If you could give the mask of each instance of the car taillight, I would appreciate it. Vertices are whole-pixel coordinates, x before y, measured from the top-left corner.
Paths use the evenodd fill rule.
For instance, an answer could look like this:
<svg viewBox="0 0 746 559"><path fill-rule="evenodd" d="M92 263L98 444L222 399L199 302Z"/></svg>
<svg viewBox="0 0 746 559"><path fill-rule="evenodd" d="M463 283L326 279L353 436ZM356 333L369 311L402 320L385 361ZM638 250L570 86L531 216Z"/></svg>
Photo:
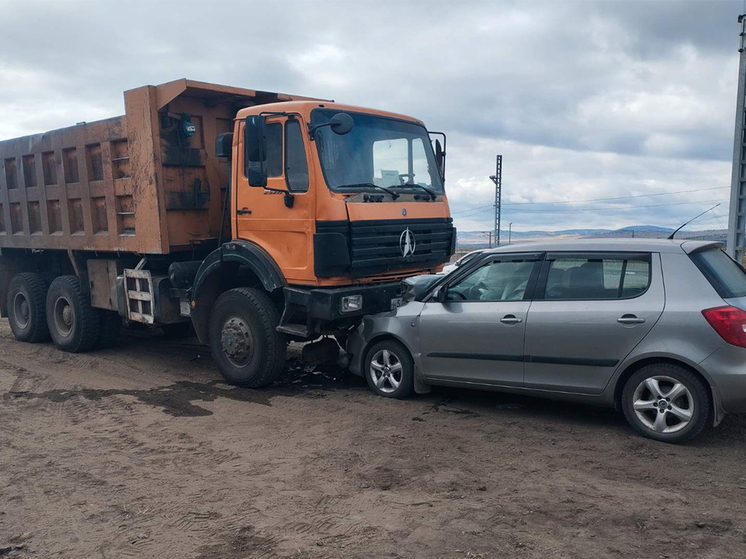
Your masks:
<svg viewBox="0 0 746 559"><path fill-rule="evenodd" d="M741 347L746 347L746 311L736 307L730 306L719 307L703 310L702 313L708 322L715 330L727 343Z"/></svg>

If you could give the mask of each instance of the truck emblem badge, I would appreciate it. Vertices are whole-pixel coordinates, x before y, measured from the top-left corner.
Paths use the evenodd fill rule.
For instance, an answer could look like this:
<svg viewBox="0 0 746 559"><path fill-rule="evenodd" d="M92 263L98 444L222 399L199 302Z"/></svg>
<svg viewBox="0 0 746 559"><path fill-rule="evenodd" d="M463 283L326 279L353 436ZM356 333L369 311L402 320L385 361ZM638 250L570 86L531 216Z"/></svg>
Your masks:
<svg viewBox="0 0 746 559"><path fill-rule="evenodd" d="M399 243L401 252L404 257L410 256L414 254L416 246L416 241L415 236L408 227L401 234Z"/></svg>
<svg viewBox="0 0 746 559"><path fill-rule="evenodd" d="M404 207L402 210L402 216L406 216L407 215L407 211Z"/></svg>

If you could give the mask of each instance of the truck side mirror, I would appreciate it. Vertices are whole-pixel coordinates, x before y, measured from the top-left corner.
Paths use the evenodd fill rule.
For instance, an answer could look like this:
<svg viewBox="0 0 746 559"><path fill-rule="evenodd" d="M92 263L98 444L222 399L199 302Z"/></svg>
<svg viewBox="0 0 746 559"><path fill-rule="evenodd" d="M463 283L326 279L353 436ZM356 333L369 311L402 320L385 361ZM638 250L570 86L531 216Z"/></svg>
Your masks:
<svg viewBox="0 0 746 559"><path fill-rule="evenodd" d="M265 118L262 116L248 116L245 120L244 136L245 158L244 164L248 180L250 186L262 187L266 187L267 183L267 174L264 165L266 158L266 143L264 135L264 130Z"/></svg>
<svg viewBox="0 0 746 559"><path fill-rule="evenodd" d="M267 177L266 172L263 167L263 165L260 166L262 167L248 168L247 175L249 186L256 187L267 187Z"/></svg>
<svg viewBox="0 0 746 559"><path fill-rule="evenodd" d="M215 152L217 157L231 159L232 155L233 137L233 133L222 133L217 136L215 142Z"/></svg>
<svg viewBox="0 0 746 559"><path fill-rule="evenodd" d="M445 180L445 152L441 145L440 140L436 139L435 142L435 157L436 165L442 182L446 181Z"/></svg>
<svg viewBox="0 0 746 559"><path fill-rule="evenodd" d="M264 133L264 124L265 118L261 116L249 116L245 119L244 140L246 161L250 163L263 162L266 160L266 153Z"/></svg>
<svg viewBox="0 0 746 559"><path fill-rule="evenodd" d="M329 122L332 131L338 135L345 135L351 131L354 125L353 118L348 113L340 112L332 116Z"/></svg>

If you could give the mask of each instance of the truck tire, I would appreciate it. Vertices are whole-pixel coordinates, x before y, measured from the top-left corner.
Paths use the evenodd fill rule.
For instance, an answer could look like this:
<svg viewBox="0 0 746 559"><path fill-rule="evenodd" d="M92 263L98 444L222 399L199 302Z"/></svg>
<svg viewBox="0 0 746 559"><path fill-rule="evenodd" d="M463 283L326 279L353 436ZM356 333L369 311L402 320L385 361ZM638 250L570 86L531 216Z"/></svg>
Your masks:
<svg viewBox="0 0 746 559"><path fill-rule="evenodd" d="M240 386L252 388L262 387L270 384L277 378L284 368L287 344L283 335L276 330L280 318L279 311L266 293L254 288L238 288L227 291L220 296L213 307L209 323L209 337L212 355L227 382Z"/></svg>
<svg viewBox="0 0 746 559"><path fill-rule="evenodd" d="M38 273L19 273L12 278L8 289L6 305L10 326L13 333L17 340L30 343L35 343L45 341L49 339L46 315L46 296L49 284Z"/></svg>
<svg viewBox="0 0 746 559"><path fill-rule="evenodd" d="M88 351L94 348L99 338L99 310L91 307L89 297L81 292L79 280L74 276L59 276L51 284L47 293L46 306L47 323L51 337L56 347L63 351L75 353Z"/></svg>
<svg viewBox="0 0 746 559"><path fill-rule="evenodd" d="M99 329L98 338L96 344L96 349L106 349L118 345L121 336L122 318L116 311L103 310L99 309Z"/></svg>

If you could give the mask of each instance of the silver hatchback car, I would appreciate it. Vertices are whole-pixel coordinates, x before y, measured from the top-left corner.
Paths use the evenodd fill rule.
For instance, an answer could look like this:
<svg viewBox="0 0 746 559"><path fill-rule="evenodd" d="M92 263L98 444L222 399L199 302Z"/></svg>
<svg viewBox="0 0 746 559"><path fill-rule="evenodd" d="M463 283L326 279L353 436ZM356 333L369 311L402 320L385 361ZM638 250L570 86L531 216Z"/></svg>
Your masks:
<svg viewBox="0 0 746 559"><path fill-rule="evenodd" d="M718 243L674 240L590 240L514 245L487 251L447 276L423 276L406 282L402 305L394 311L366 317L348 341L351 372L365 377L373 391L382 396L401 398L430 391L430 384L481 388L618 407L635 430L648 437L674 443L695 437L709 425L717 425L726 413L746 413L746 271L723 252Z"/></svg>

